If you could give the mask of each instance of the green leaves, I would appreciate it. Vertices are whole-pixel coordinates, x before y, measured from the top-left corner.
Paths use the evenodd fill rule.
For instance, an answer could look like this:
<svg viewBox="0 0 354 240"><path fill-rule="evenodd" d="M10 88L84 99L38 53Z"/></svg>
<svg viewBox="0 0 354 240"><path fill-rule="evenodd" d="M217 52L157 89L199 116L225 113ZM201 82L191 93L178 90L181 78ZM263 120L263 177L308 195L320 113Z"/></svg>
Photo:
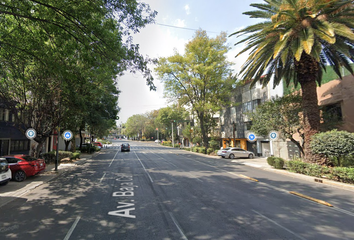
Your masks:
<svg viewBox="0 0 354 240"><path fill-rule="evenodd" d="M148 5L135 1L118 0L96 1L60 1L53 0L39 1L30 0L23 1L3 0L0 5L1 18L0 31L2 45L0 52L0 100L7 102L15 101L20 108L13 105L8 107L18 115L18 124L25 122L31 122L43 136L48 135L57 126L59 121L75 129L84 122L101 133L113 125L118 113L117 101L118 97L118 92L115 85L116 77L128 69L135 71L139 70L143 73L151 89L154 89L153 79L147 66L151 61L143 57L139 52L139 47L133 44L132 39L129 35L152 21L156 13L151 11ZM24 115L29 119L22 119ZM124 35L127 40L123 41Z"/></svg>
<svg viewBox="0 0 354 240"><path fill-rule="evenodd" d="M191 107L192 112L196 113L201 123L202 129L202 135L207 136L210 125L203 125L208 124L212 121L212 116L226 104L233 83L237 80L231 77L231 64L226 59L226 54L229 49L226 44L226 33L222 33L218 36L214 38L209 38L205 31L197 31L194 37L190 42L186 44L184 56L177 53L167 58L160 58L158 65L155 69L164 83L165 91L165 96L172 101L177 101L182 105Z"/></svg>

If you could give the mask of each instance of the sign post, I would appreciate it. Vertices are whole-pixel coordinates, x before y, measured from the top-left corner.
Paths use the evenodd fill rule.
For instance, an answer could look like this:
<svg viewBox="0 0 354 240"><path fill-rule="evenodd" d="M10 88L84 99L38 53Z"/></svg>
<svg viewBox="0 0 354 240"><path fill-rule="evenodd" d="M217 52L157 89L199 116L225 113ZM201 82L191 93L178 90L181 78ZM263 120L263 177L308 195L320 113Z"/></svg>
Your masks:
<svg viewBox="0 0 354 240"><path fill-rule="evenodd" d="M270 144L270 152L271 156L274 156L273 147L273 141L277 140L279 136L278 132L273 130L273 132L272 130L269 134Z"/></svg>

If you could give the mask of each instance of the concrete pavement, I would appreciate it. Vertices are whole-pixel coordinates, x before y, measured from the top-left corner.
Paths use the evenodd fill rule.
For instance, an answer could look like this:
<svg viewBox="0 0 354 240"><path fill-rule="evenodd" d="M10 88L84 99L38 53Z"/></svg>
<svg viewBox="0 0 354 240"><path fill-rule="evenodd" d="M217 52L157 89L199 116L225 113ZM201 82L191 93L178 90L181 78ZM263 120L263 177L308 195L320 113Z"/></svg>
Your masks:
<svg viewBox="0 0 354 240"><path fill-rule="evenodd" d="M19 198L39 186L45 183L50 181L58 176L62 172L74 167L78 165L84 164L87 160L91 159L96 154L81 154L81 159L72 163L61 163L58 167L57 171L55 171L55 164L47 164L44 172L38 175L28 177L25 181L21 182L11 181L5 186L0 186L0 207L1 207L14 200Z"/></svg>

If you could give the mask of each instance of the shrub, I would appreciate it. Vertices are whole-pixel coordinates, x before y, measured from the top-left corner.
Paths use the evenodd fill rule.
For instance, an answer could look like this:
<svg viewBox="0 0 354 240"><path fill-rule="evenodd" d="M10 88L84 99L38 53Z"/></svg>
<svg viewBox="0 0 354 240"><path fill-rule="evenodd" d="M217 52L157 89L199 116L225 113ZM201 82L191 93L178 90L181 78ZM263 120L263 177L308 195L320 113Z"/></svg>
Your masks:
<svg viewBox="0 0 354 240"><path fill-rule="evenodd" d="M327 164L331 164L341 166L341 159L346 156L354 156L354 133L350 133L346 131L341 131L334 130L320 133L314 135L310 144L311 150L314 153L327 158ZM346 159L350 161L349 165L354 165L354 157Z"/></svg>
<svg viewBox="0 0 354 240"><path fill-rule="evenodd" d="M274 166L274 163L275 157L269 157L267 158L267 162L270 166Z"/></svg>
<svg viewBox="0 0 354 240"><path fill-rule="evenodd" d="M303 162L298 160L292 160L287 162L287 166L289 170L289 171L297 173L305 174L306 172L306 168L308 164L308 163Z"/></svg>
<svg viewBox="0 0 354 240"><path fill-rule="evenodd" d="M308 175L316 177L322 177L324 176L332 180L334 180L347 183L354 183L354 168L340 167L336 167L330 168L332 167L323 166L315 164L306 163L301 161L292 160L287 162L288 168L290 171L294 172Z"/></svg>
<svg viewBox="0 0 354 240"><path fill-rule="evenodd" d="M199 153L207 154L206 153L206 148L204 147L199 147Z"/></svg>
<svg viewBox="0 0 354 240"><path fill-rule="evenodd" d="M213 148L209 148L208 147L207 152L208 155L212 153L213 151L214 153L214 149Z"/></svg>
<svg viewBox="0 0 354 240"><path fill-rule="evenodd" d="M172 142L170 141L163 141L162 145L167 146L172 146Z"/></svg>
<svg viewBox="0 0 354 240"><path fill-rule="evenodd" d="M214 139L210 140L209 144L210 148L214 149L218 149L219 147L219 141L218 141Z"/></svg>
<svg viewBox="0 0 354 240"><path fill-rule="evenodd" d="M47 153L46 153L42 155L46 163L55 163L56 159L56 151L52 151ZM73 154L72 152L68 151L59 151L58 154L58 161L60 162L62 159L67 158L71 158Z"/></svg>
<svg viewBox="0 0 354 240"><path fill-rule="evenodd" d="M283 169L284 167L284 160L282 158L276 157L274 160L274 168L279 169Z"/></svg>
<svg viewBox="0 0 354 240"><path fill-rule="evenodd" d="M72 160L75 160L80 158L80 156L81 152L78 151L71 154L73 155L69 158Z"/></svg>
<svg viewBox="0 0 354 240"><path fill-rule="evenodd" d="M334 180L340 181L341 182L350 183L354 183L354 168L336 167L334 168L333 168L330 176L329 177Z"/></svg>

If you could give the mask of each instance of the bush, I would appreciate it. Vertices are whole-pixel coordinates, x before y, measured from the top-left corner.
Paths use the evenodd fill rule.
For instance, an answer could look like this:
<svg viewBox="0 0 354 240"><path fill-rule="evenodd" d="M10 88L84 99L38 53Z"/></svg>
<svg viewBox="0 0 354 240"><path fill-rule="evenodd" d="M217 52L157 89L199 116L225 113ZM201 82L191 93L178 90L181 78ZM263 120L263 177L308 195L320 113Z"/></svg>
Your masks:
<svg viewBox="0 0 354 240"><path fill-rule="evenodd" d="M342 166L341 159L347 156L352 156L344 160L349 160L349 165L354 165L354 133L350 133L346 131L341 131L333 130L331 131L319 133L314 135L310 144L311 150L314 153L326 157L327 164L331 164L335 166Z"/></svg>
<svg viewBox="0 0 354 240"><path fill-rule="evenodd" d="M283 169L284 167L284 160L282 158L278 157L277 156L274 160L274 168L279 169Z"/></svg>
<svg viewBox="0 0 354 240"><path fill-rule="evenodd" d="M306 174L306 169L309 164L298 160L292 160L287 162L287 166L289 171L297 173Z"/></svg>
<svg viewBox="0 0 354 240"><path fill-rule="evenodd" d="M81 152L78 151L71 154L73 155L69 158L72 160L75 160L80 158L80 156Z"/></svg>
<svg viewBox="0 0 354 240"><path fill-rule="evenodd" d="M47 164L50 163L55 163L56 159L56 151L52 151L47 153L46 153L42 155L44 159ZM58 161L60 162L62 159L67 158L71 158L73 154L72 152L68 151L59 151L58 154Z"/></svg>
<svg viewBox="0 0 354 240"><path fill-rule="evenodd" d="M199 153L207 154L206 153L206 148L204 147L199 147Z"/></svg>
<svg viewBox="0 0 354 240"><path fill-rule="evenodd" d="M275 157L269 157L267 158L267 162L270 166L274 166L274 163Z"/></svg>
<svg viewBox="0 0 354 240"><path fill-rule="evenodd" d="M170 141L163 141L162 145L165 146L172 146L172 142Z"/></svg>
<svg viewBox="0 0 354 240"><path fill-rule="evenodd" d="M213 151L214 153L214 149L213 148L209 148L208 147L207 152L208 155L212 153Z"/></svg>
<svg viewBox="0 0 354 240"><path fill-rule="evenodd" d="M354 168L340 167L336 167L330 168L332 167L323 166L315 164L307 163L300 161L293 160L287 162L288 169L292 172L294 172L316 177L324 177L324 176L329 179L338 181L346 183L354 183Z"/></svg>

